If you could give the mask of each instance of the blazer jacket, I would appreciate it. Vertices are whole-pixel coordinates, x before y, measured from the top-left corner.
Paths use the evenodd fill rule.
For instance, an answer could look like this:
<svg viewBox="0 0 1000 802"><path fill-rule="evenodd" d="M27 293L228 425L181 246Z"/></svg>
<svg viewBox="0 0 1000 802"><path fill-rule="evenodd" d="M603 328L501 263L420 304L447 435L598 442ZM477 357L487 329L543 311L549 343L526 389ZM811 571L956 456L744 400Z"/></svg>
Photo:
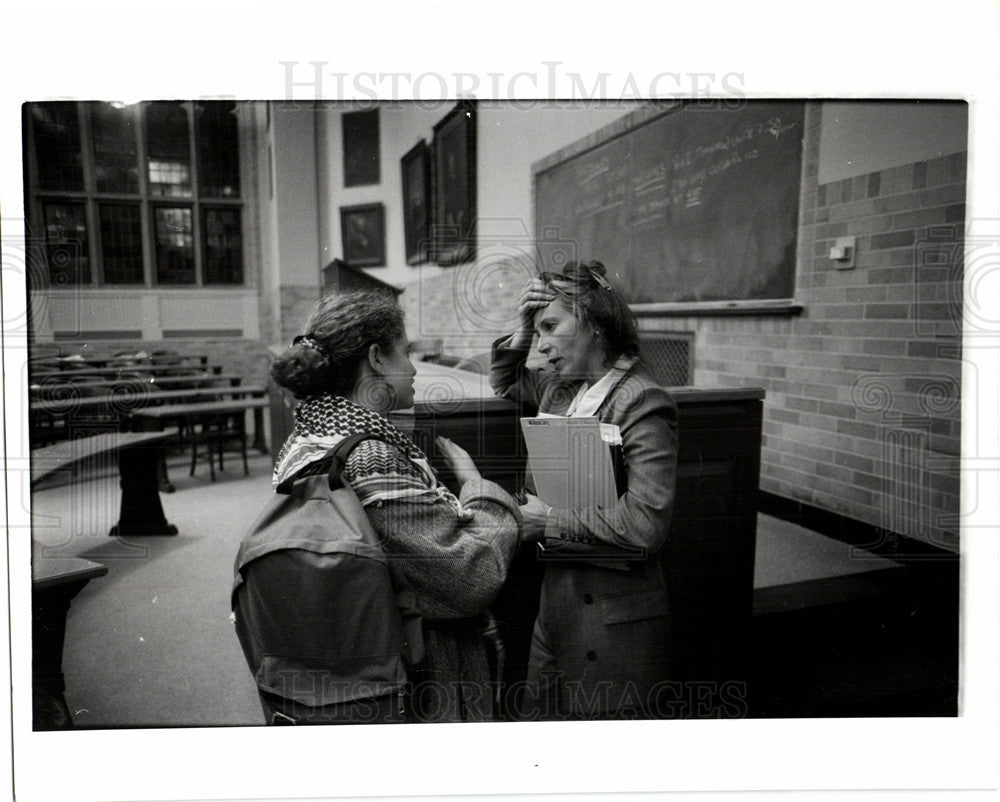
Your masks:
<svg viewBox="0 0 1000 802"><path fill-rule="evenodd" d="M538 622L555 657L555 668L563 679L562 704L572 715L586 717L627 714L632 711L655 716L655 685L669 678L670 638L666 584L658 556L668 536L675 491L678 452L677 407L668 393L658 386L637 363L620 378L597 411L599 421L618 426L621 436L621 468L625 477L618 501L610 508L552 509L542 542L547 555ZM525 368L529 350L507 348L505 338L494 343L490 379L494 391L502 397L535 402L542 413L564 414L580 385L535 374Z"/></svg>

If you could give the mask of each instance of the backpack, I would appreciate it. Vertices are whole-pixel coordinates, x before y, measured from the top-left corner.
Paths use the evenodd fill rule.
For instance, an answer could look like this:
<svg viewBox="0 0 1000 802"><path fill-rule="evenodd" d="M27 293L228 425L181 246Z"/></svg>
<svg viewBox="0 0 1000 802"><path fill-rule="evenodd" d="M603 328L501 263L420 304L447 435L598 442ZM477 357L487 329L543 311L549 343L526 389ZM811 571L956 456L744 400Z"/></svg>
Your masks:
<svg viewBox="0 0 1000 802"><path fill-rule="evenodd" d="M415 666L422 659L423 643L414 593L398 569L391 565L355 492L340 479L349 451L363 439L378 439L364 433L346 438L333 451L329 473L289 479L281 484L239 546L231 599L238 639L259 690L312 708L401 693L407 681L407 666Z"/></svg>

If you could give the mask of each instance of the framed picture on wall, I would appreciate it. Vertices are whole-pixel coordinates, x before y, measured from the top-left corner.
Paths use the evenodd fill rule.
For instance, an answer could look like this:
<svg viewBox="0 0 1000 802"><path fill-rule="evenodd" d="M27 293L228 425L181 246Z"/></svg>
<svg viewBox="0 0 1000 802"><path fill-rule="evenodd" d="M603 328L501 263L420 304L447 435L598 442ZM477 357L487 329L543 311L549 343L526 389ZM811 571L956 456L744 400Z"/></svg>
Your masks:
<svg viewBox="0 0 1000 802"><path fill-rule="evenodd" d="M471 260L475 254L476 231L476 131L477 109L474 101L462 101L447 116L434 126L433 156L434 170L433 240L434 246L434 260L441 265L457 264Z"/></svg>
<svg viewBox="0 0 1000 802"><path fill-rule="evenodd" d="M430 214L430 151L425 140L422 140L402 157L401 163L406 263L412 265L425 262L429 256Z"/></svg>
<svg viewBox="0 0 1000 802"><path fill-rule="evenodd" d="M379 111L375 109L350 112L345 112L342 116L344 187L350 187L376 184L380 183L380 160Z"/></svg>
<svg viewBox="0 0 1000 802"><path fill-rule="evenodd" d="M340 208L341 229L344 260L351 267L385 266L384 211L382 203L374 203Z"/></svg>

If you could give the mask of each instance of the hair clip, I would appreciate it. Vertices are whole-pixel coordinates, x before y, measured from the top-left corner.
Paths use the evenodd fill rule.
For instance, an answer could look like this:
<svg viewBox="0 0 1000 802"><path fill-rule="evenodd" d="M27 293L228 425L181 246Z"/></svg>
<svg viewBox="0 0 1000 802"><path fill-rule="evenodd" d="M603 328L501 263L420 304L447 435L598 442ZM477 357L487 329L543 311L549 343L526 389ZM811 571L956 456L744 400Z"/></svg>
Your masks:
<svg viewBox="0 0 1000 802"><path fill-rule="evenodd" d="M613 291L613 289L609 282L601 275L592 269L588 268L591 277L599 286L608 291Z"/></svg>
<svg viewBox="0 0 1000 802"><path fill-rule="evenodd" d="M308 349L316 351L325 360L327 360L327 356L318 341L308 335L299 335L293 338L292 345L302 345Z"/></svg>

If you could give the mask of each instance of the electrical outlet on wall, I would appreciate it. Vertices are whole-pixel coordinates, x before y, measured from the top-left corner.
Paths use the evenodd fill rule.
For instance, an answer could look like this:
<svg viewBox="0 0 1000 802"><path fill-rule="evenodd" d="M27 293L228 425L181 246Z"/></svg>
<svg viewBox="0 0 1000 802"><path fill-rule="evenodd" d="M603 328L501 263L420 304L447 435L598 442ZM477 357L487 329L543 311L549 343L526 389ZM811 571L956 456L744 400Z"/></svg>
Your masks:
<svg viewBox="0 0 1000 802"><path fill-rule="evenodd" d="M839 270L850 269L855 266L856 242L856 237L852 236L837 238L834 245L829 250L829 259L834 262L834 267Z"/></svg>

